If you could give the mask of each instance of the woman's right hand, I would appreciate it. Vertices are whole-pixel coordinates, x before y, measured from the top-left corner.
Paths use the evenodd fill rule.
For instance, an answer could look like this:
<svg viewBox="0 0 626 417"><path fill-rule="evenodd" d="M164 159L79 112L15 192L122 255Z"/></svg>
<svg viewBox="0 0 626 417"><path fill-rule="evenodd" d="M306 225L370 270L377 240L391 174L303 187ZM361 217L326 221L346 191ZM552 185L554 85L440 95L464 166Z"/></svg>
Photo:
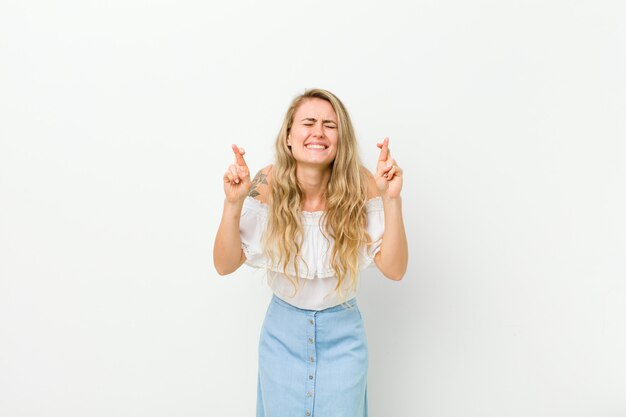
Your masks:
<svg viewBox="0 0 626 417"><path fill-rule="evenodd" d="M233 144L232 148L235 155L235 164L230 165L224 176L224 189L227 201L231 203L235 203L243 201L251 188L250 173L249 169L243 157L245 150Z"/></svg>

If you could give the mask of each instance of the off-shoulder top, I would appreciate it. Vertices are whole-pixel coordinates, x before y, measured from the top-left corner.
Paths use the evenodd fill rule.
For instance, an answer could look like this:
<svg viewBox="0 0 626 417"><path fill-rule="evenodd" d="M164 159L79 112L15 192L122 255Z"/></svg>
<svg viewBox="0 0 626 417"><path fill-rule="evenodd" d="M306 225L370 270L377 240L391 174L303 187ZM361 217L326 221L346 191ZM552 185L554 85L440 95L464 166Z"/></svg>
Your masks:
<svg viewBox="0 0 626 417"><path fill-rule="evenodd" d="M356 296L356 291L349 291L349 280L345 280L342 286L343 298L335 289L338 279L330 264L332 239L322 233L322 211L312 212L302 212L303 237L301 248L301 257L298 261L298 291L283 273L282 266L272 265L263 252L262 237L267 225L268 213L268 206L251 197L246 197L242 210L240 221L240 237L247 265L266 270L268 283L277 297L299 308L310 310L320 310L335 306ZM374 243L369 249L362 247L359 254L359 268L362 269L372 265L374 257L380 249L384 228L384 214L382 200L379 196L366 201L366 210L367 216L366 229ZM296 276L292 262L287 268L287 273L292 276Z"/></svg>

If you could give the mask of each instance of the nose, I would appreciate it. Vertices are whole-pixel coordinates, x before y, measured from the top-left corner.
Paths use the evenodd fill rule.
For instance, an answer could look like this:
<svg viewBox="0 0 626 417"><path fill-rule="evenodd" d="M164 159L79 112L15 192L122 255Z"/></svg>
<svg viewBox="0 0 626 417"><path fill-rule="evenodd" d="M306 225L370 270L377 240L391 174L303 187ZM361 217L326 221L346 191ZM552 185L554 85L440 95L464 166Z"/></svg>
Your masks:
<svg viewBox="0 0 626 417"><path fill-rule="evenodd" d="M314 126L313 135L317 137L322 137L324 136L324 132L323 128L322 123L316 123Z"/></svg>

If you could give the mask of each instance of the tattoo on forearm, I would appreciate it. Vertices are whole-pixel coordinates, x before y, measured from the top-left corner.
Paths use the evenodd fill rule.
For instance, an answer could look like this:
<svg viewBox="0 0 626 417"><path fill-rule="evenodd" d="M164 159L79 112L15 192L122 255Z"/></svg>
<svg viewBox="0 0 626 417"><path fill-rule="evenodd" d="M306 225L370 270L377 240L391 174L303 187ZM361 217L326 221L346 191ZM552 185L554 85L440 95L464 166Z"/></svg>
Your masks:
<svg viewBox="0 0 626 417"><path fill-rule="evenodd" d="M254 179L253 179L251 187L249 191L248 196L255 197L259 195L260 194L257 190L258 186L259 186L263 184L267 184L266 178L266 174L262 173L263 172L258 172Z"/></svg>

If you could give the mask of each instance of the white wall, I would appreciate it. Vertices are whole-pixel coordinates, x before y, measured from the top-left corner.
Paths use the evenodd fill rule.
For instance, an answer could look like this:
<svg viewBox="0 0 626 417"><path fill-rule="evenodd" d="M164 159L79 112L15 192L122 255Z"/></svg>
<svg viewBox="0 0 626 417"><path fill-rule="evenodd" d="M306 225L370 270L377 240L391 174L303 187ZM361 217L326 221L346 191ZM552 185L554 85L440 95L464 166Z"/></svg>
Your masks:
<svg viewBox="0 0 626 417"><path fill-rule="evenodd" d="M626 5L620 1L536 1L236 2L229 5L197 1L1 1L0 10L0 411L1 417L252 416L255 408L257 340L270 293L260 274L244 266L230 277L218 277L212 266L212 244L222 209L221 175L231 160L230 143L246 147L248 163L254 170L271 162L271 147L288 102L307 87L323 87L336 93L350 109L366 163L373 169L377 153L375 142L388 135L392 152L405 171L404 208L411 252L409 272L401 283L390 282L374 269L367 272L359 299L370 343L369 415L404 417L626 416L626 39Z"/></svg>

